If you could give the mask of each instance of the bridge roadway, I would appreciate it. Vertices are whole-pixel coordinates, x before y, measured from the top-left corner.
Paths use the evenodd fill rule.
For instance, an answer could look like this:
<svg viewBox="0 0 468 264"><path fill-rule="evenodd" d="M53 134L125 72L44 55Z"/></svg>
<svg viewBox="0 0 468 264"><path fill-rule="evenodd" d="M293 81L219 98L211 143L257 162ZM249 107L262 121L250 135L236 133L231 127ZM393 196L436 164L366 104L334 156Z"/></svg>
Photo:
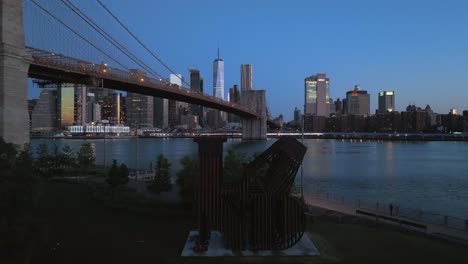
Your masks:
<svg viewBox="0 0 468 264"><path fill-rule="evenodd" d="M258 114L233 103L173 84L167 82L160 79L149 78L144 72L137 70L126 71L119 69L110 67L103 63L98 64L81 60L52 52L29 47L25 48L32 56L32 61L29 68L28 77L46 80L64 82L77 83L96 86L102 79L106 88L164 98L200 105L211 108L234 114L247 119L252 119L259 118Z"/></svg>

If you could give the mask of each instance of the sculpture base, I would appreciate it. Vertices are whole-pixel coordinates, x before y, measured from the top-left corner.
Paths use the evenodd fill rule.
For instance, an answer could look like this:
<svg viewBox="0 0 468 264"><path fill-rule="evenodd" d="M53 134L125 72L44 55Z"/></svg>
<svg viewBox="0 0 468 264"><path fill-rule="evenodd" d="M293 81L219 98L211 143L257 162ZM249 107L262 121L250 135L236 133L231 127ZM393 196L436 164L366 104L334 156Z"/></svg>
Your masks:
<svg viewBox="0 0 468 264"><path fill-rule="evenodd" d="M239 251L235 251L226 248L221 233L217 231L211 231L211 234L208 246L208 250L203 252L196 252L194 249L197 239L198 231L190 231L188 238L182 251L181 256L194 257L227 257L231 256L236 257L252 257L259 256L257 257L278 256L319 256L320 254L318 250L310 239L307 234L303 235L300 241L290 248L283 250L279 250L275 251L271 250L265 250L253 251L249 250Z"/></svg>

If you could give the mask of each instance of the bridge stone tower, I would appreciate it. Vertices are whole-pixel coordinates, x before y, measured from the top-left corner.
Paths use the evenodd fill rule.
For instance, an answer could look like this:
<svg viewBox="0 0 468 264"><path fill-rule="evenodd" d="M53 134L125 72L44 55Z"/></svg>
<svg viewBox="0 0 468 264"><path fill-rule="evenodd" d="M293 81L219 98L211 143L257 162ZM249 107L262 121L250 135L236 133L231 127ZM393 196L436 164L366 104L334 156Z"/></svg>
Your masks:
<svg viewBox="0 0 468 264"><path fill-rule="evenodd" d="M29 143L29 118L27 106L27 82L28 70L31 59L25 49L25 37L23 23L23 1L19 0L1 0L0 5L0 136L7 142L18 144Z"/></svg>
<svg viewBox="0 0 468 264"><path fill-rule="evenodd" d="M259 114L259 118L255 119L242 119L242 140L265 140L267 137L267 122L266 99L266 90L242 90L241 93L241 105L249 110Z"/></svg>

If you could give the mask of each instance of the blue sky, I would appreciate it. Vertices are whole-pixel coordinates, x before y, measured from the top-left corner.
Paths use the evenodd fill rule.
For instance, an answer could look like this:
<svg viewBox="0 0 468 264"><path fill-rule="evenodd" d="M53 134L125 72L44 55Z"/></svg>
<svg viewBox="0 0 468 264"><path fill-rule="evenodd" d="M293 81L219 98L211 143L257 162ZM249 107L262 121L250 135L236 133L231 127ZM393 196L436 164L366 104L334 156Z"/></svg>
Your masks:
<svg viewBox="0 0 468 264"><path fill-rule="evenodd" d="M187 79L189 67L199 68L205 81L205 92L212 93L212 65L218 44L221 50L221 57L225 62L225 92L235 84L240 84L240 65L244 63L253 64L255 89L266 89L269 107L274 115L282 114L291 120L294 107L303 108L303 78L318 73L326 73L331 80L330 92L333 99L344 97L346 92L358 84L371 94L371 112L377 108L377 92L384 90L394 90L396 94L396 109L402 111L410 102L423 107L429 103L435 112L446 113L452 108L468 110L468 23L468 1L262 1L258 0L216 1L209 0L193 1L185 0L151 1L105 0L106 5L118 15L144 42L177 72L182 73ZM36 97L38 92L30 88L30 97Z"/></svg>

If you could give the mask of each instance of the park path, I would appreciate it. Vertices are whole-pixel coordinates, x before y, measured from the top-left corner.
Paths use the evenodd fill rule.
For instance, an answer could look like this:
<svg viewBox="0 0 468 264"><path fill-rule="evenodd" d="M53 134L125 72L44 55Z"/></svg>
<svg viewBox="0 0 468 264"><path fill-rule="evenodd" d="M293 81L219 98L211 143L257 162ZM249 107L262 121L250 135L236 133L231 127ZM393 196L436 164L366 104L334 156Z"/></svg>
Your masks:
<svg viewBox="0 0 468 264"><path fill-rule="evenodd" d="M386 216L401 220L404 220L419 224L426 225L427 228L426 231L427 234L442 237L453 240L460 240L465 243L468 243L468 230L464 230L452 228L447 226L431 223L424 221L420 221L413 219L406 218L399 216L392 216L388 213L383 212L379 210L372 209L360 207L359 205L350 204L335 200L322 198L312 195L304 194L304 197L306 204L317 207L330 210L341 213L354 216L361 217L365 217L360 215L356 215L356 210L362 210L368 212ZM381 219L378 221L394 225L398 225L398 223L382 220Z"/></svg>

